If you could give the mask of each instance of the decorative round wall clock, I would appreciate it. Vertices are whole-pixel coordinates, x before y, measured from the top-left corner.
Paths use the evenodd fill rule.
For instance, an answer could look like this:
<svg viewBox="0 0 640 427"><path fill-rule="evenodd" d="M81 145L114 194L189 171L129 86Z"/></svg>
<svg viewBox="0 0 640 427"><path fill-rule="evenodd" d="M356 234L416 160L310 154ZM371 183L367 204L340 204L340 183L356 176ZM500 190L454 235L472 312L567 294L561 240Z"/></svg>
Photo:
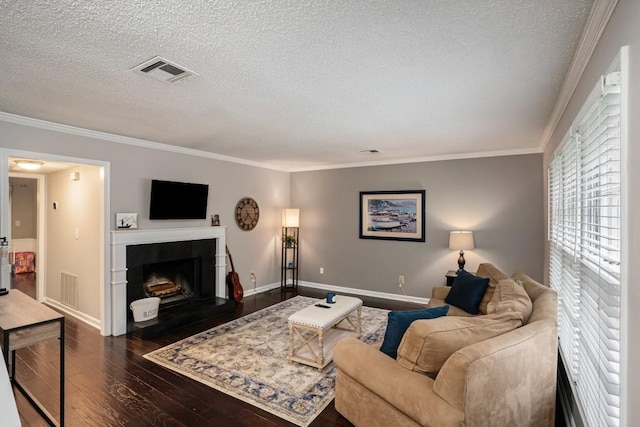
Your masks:
<svg viewBox="0 0 640 427"><path fill-rule="evenodd" d="M235 210L235 217L237 225L242 229L248 231L253 229L257 225L259 218L259 208L257 203L252 197L243 197L237 204Z"/></svg>

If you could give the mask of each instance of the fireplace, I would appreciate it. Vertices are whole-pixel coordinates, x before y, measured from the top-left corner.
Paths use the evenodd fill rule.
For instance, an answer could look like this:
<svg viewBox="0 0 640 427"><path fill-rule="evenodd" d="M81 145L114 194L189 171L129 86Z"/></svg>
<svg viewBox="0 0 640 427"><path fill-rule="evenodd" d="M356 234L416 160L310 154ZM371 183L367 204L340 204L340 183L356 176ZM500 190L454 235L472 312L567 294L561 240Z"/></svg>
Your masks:
<svg viewBox="0 0 640 427"><path fill-rule="evenodd" d="M172 327L211 316L230 303L224 296L217 299L215 269L216 239L193 240L134 245L129 245L126 250L127 268L127 305L138 299L155 296L160 298L160 305L157 319L141 322L134 322L132 311L127 311L127 332L143 337L150 337Z"/></svg>
<svg viewBox="0 0 640 427"><path fill-rule="evenodd" d="M165 329L213 315L218 312L233 310L234 302L227 298L226 281L225 227L181 228L117 231L112 232L112 335L119 335L129 332L143 337L156 335ZM158 318L143 322L134 322L129 305L132 301L150 296L159 296L161 300Z"/></svg>

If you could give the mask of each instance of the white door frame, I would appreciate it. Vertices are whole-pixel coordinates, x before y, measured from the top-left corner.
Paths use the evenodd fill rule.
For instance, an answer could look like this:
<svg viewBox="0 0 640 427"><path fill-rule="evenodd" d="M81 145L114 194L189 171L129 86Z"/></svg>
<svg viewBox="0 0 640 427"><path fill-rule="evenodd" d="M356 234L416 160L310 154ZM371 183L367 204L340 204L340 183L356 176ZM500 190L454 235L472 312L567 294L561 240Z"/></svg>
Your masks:
<svg viewBox="0 0 640 427"><path fill-rule="evenodd" d="M14 157L38 160L71 163L100 167L103 176L102 197L102 213L100 221L102 230L100 241L100 269L102 273L99 279L100 297L100 333L105 336L110 335L112 323L111 314L111 295L110 288L106 285L110 283L110 220L110 163L105 161L56 155L48 153L40 153L4 148L0 148L0 236L8 236L10 232L9 211L9 158ZM38 274L38 300L45 300L45 293L44 274ZM42 258L45 254L44 238L38 242ZM42 207L46 206L46 200L43 200ZM42 221L46 221L44 214Z"/></svg>

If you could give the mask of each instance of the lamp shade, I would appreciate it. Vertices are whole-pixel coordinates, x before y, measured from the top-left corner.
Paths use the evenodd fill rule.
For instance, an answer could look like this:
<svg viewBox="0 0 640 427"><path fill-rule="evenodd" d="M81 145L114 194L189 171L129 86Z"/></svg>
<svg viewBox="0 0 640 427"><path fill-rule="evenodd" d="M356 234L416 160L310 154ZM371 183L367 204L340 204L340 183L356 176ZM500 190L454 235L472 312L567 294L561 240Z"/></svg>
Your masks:
<svg viewBox="0 0 640 427"><path fill-rule="evenodd" d="M454 250L469 250L474 249L473 231L451 231L449 241L449 249Z"/></svg>
<svg viewBox="0 0 640 427"><path fill-rule="evenodd" d="M282 214L282 227L299 227L299 209L283 209Z"/></svg>

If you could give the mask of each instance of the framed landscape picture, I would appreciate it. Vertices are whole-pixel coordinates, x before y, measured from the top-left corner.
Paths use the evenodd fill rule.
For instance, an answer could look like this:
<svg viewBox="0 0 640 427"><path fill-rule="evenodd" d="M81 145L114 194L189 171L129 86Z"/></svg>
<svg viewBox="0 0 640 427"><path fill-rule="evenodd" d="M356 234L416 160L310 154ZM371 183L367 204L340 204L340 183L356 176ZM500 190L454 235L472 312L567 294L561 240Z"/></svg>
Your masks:
<svg viewBox="0 0 640 427"><path fill-rule="evenodd" d="M425 190L410 190L406 191L374 191L360 192L360 213L359 238L366 239L401 240L421 242L425 242Z"/></svg>

